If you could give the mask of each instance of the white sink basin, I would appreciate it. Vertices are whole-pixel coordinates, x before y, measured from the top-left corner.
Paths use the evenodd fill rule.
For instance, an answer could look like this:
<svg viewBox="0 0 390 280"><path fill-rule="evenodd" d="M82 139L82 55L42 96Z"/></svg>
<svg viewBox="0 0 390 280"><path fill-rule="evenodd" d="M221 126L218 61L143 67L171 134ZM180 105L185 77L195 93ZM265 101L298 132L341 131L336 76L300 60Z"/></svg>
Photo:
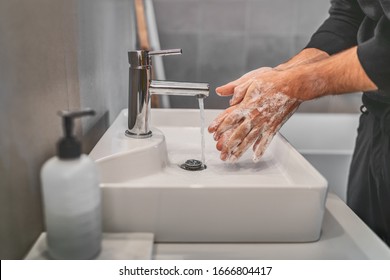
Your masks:
<svg viewBox="0 0 390 280"><path fill-rule="evenodd" d="M163 109L153 109L152 113L153 137L148 139L133 139L126 137L124 133L127 127L127 111L123 110L109 129L95 147L90 155L98 164L102 175L103 209L103 223L106 232L154 232L156 242L308 242L318 240L320 236L327 190L327 182L281 135L276 135L270 146L260 162L252 163L250 151L236 164L225 163L220 160L212 136L206 132L206 161L207 169L200 171L186 171L177 166L189 159L200 159L200 143L199 110ZM206 110L206 126L220 111L215 110Z"/></svg>

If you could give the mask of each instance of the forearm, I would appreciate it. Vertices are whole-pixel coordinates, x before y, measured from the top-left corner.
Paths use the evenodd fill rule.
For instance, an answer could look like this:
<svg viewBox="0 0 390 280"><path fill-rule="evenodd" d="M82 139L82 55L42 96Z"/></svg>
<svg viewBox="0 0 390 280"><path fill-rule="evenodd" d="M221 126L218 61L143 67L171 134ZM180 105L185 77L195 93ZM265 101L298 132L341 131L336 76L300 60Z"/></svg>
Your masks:
<svg viewBox="0 0 390 280"><path fill-rule="evenodd" d="M353 47L345 51L327 58L310 63L297 66L286 71L286 82L285 86L290 89L286 90L291 96L302 100L309 100L328 95L333 95L361 91L372 91L377 90L377 86L371 81L360 64L357 54L357 47Z"/></svg>

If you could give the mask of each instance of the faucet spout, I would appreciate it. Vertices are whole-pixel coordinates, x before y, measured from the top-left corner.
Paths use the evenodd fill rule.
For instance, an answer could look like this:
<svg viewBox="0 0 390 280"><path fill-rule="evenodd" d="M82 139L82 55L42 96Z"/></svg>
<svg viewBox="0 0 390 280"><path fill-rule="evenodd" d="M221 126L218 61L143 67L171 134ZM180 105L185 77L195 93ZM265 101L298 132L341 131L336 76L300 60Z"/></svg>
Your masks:
<svg viewBox="0 0 390 280"><path fill-rule="evenodd" d="M138 50L129 52L128 55L130 65L129 72L129 91L128 124L128 128L125 132L126 135L133 138L147 138L152 136L152 133L149 127L150 111L150 97L152 94L161 95L171 95L194 96L198 98L204 98L209 96L209 85L205 83L172 82L151 80L152 61L150 57L158 55L164 55L162 56L181 54L181 49L172 49L174 50L152 51Z"/></svg>
<svg viewBox="0 0 390 280"><path fill-rule="evenodd" d="M200 98L204 98L209 96L209 83L196 83L182 82L162 81L152 80L150 84L149 90L150 94L163 95L173 95L190 96L194 96Z"/></svg>

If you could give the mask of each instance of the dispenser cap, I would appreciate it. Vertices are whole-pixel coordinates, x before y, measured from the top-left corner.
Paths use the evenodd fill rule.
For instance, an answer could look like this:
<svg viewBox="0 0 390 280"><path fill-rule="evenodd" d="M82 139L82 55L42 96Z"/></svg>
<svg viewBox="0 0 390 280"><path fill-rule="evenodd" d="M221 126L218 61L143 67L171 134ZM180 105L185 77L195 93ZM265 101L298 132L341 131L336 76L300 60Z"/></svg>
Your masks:
<svg viewBox="0 0 390 280"><path fill-rule="evenodd" d="M75 118L79 118L85 116L90 116L95 115L95 111L86 107L85 109L69 111L58 111L58 115L62 117L63 123L64 136L59 141L57 145L58 153L59 158L64 159L69 159L76 158L80 157L81 153L81 143L77 140L73 134L74 120Z"/></svg>

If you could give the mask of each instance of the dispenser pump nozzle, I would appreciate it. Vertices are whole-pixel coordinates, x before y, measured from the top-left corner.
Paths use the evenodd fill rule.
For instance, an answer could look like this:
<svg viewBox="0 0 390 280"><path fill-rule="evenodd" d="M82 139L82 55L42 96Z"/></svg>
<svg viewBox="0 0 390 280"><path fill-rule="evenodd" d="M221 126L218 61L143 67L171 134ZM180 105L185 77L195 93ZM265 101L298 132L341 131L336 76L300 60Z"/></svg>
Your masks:
<svg viewBox="0 0 390 280"><path fill-rule="evenodd" d="M64 137L59 140L57 148L58 150L58 154L59 158L66 159L78 158L81 154L81 143L75 138L73 134L74 120L75 118L79 118L85 116L91 116L95 115L95 111L91 109L87 108L86 109L70 111L58 111L58 115L62 117L63 123Z"/></svg>

